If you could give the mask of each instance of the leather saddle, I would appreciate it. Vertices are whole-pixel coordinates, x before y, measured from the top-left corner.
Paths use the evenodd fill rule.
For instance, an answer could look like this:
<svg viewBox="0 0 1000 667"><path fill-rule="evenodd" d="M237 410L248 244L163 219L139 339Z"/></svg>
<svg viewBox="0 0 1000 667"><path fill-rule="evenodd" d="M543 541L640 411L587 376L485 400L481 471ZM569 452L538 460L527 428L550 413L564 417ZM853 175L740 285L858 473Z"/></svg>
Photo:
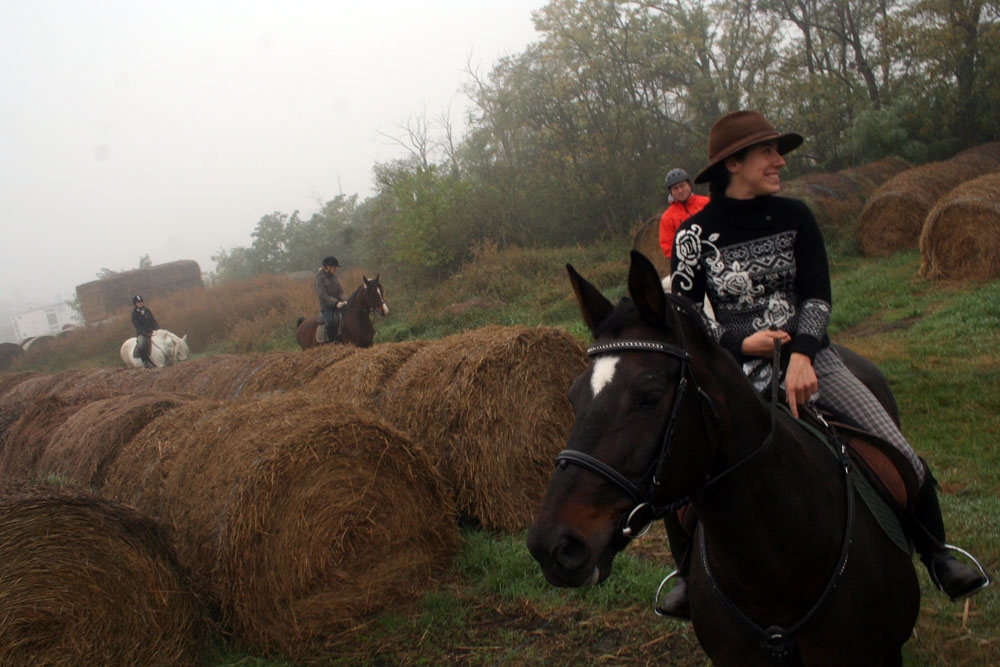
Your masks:
<svg viewBox="0 0 1000 667"><path fill-rule="evenodd" d="M905 456L885 440L833 414L800 408L800 416L816 430L829 433L831 429L846 445L849 458L856 469L860 471L884 500L898 513L911 512L919 494L919 482L915 471Z"/></svg>

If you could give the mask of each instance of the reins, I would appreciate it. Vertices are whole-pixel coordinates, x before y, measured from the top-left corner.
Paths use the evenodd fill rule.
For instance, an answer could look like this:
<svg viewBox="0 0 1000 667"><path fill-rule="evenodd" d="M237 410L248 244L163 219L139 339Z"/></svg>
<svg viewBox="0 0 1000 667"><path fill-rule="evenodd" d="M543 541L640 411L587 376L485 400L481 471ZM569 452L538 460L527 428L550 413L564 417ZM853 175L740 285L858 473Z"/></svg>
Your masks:
<svg viewBox="0 0 1000 667"><path fill-rule="evenodd" d="M716 596L736 619L740 625L757 639L761 648L769 655L774 665L790 664L795 654L795 639L801 631L819 612L836 589L848 561L855 515L854 491L850 473L850 464L845 444L840 442L838 450L839 464L844 473L846 502L846 514L845 531L837 564L820 596L802 617L788 629L774 624L764 629L751 619L724 591L714 575L710 565L704 529L698 528L698 538L702 564L712 589ZM772 420L772 436L778 408L788 410L777 403L777 393L778 375L773 375L772 380L772 402L770 407ZM817 412L817 417L831 433L831 428Z"/></svg>

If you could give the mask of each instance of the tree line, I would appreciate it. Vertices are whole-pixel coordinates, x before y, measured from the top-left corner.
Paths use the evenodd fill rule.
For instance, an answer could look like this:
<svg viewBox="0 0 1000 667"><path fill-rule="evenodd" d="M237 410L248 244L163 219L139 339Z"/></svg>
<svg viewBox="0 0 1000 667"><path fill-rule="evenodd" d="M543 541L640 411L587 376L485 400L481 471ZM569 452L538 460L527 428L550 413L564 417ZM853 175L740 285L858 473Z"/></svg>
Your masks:
<svg viewBox="0 0 1000 667"><path fill-rule="evenodd" d="M916 164L947 157L964 148L1000 138L1000 0L553 0L532 15L538 38L522 52L502 58L484 73L469 65L462 92L472 101L464 135L457 138L449 116L410 118L396 140L408 150L405 158L373 166L375 194L359 203L358 196L339 195L308 219L278 212L260 218L249 246L221 250L214 258L219 279L317 268L317 248L336 252L342 264L359 263L392 271L402 279L437 280L456 270L476 245L558 246L626 234L636 222L661 213L666 201L661 179L669 168L680 166L693 173L704 166L710 125L723 113L748 107L762 111L782 131L796 131L807 139L790 164L789 177L812 171L833 171L896 155Z"/></svg>

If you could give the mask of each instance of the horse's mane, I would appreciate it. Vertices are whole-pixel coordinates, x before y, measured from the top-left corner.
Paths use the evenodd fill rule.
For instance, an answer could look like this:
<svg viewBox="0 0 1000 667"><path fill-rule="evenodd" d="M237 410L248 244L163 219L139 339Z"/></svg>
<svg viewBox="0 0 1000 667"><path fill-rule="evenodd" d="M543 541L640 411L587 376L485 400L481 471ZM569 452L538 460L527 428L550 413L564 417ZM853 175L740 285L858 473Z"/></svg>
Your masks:
<svg viewBox="0 0 1000 667"><path fill-rule="evenodd" d="M366 292L369 282L373 283L377 283L377 279L373 279L372 281L368 281L364 280L352 293L349 297L347 301L348 306L352 305L356 298L359 298L362 292Z"/></svg>

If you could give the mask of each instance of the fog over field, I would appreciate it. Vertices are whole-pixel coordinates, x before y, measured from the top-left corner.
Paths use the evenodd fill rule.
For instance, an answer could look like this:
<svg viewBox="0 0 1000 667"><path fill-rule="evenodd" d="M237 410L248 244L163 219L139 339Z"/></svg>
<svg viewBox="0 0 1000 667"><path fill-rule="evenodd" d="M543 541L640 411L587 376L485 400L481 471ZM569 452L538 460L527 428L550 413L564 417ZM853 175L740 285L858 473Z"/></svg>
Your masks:
<svg viewBox="0 0 1000 667"><path fill-rule="evenodd" d="M205 272L216 268L209 258L221 249L250 245L252 231L263 215L299 210L305 219L339 193L372 195L372 165L402 157L405 151L391 140L411 118L449 115L460 132L468 102L458 89L468 80L467 65L485 75L499 56L518 53L535 38L531 14L544 0L433 0L417 3L389 0L367 3L315 0L138 3L121 0L36 0L0 4L0 155L0 208L5 216L0 254L0 303L40 305L73 298L75 285L94 280L103 268L118 271L136 268L144 254L155 264L193 258Z"/></svg>

